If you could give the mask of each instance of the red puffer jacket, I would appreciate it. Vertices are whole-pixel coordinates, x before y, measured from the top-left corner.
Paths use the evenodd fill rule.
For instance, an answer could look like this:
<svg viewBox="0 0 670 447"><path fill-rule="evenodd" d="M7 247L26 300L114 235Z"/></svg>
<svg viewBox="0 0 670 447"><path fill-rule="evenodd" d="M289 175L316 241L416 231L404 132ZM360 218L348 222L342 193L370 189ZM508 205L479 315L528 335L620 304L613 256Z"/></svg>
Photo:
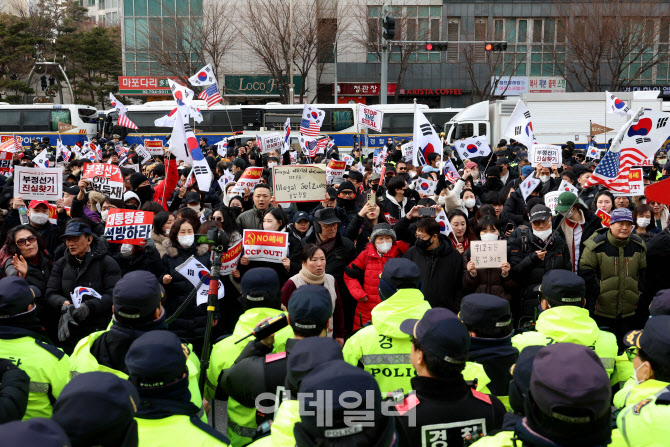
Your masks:
<svg viewBox="0 0 670 447"><path fill-rule="evenodd" d="M387 253L382 256L378 253L374 244L368 243L363 251L358 255L356 259L349 264L345 271L344 277L345 283L350 293L358 302L355 313L353 330L357 330L371 320L371 312L374 307L381 302L379 297L378 288L379 280L384 266L389 259L401 257L409 248L408 243L401 241L393 242L392 248ZM360 300L367 295L367 301Z"/></svg>

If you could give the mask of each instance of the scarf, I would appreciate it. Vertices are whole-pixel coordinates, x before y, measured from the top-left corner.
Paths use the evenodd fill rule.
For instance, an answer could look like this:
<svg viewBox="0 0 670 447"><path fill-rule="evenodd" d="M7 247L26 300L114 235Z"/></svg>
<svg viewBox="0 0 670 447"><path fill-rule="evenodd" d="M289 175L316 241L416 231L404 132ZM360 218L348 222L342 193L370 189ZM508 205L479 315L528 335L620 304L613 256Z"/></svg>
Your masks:
<svg viewBox="0 0 670 447"><path fill-rule="evenodd" d="M323 242L319 234L317 234L316 237L317 241L317 245L323 250L326 255L331 251L332 251L334 247L337 240L337 237L330 240L326 242Z"/></svg>
<svg viewBox="0 0 670 447"><path fill-rule="evenodd" d="M575 264L576 259L575 252L574 229L579 225L585 225L585 218L581 210L578 210L578 214L573 214L570 218L566 218L561 221L561 227L564 233L565 239L567 243L570 255L572 266L573 264L573 271L577 270ZM578 220L570 220L575 218Z"/></svg>
<svg viewBox="0 0 670 447"><path fill-rule="evenodd" d="M325 272L320 275L316 275L310 272L303 266L299 272L299 276L308 284L313 285L323 285L325 281Z"/></svg>

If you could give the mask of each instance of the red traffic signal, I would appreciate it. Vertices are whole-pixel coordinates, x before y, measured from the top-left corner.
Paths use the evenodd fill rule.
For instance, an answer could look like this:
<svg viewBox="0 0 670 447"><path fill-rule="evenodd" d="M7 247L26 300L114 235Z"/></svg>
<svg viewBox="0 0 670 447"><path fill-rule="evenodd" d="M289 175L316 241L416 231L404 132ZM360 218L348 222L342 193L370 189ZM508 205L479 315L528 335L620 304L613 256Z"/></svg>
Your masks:
<svg viewBox="0 0 670 447"><path fill-rule="evenodd" d="M485 45L485 50L488 51L492 51L493 47L493 45L489 43Z"/></svg>
<svg viewBox="0 0 670 447"><path fill-rule="evenodd" d="M484 47L486 52L490 52L492 51L497 52L506 51L507 49L507 42L502 41L500 42L489 42L485 43L485 47Z"/></svg>
<svg viewBox="0 0 670 447"><path fill-rule="evenodd" d="M448 43L444 42L426 42L425 46L425 50L428 51L447 51L448 47Z"/></svg>
<svg viewBox="0 0 670 447"><path fill-rule="evenodd" d="M433 44L431 43L427 43L426 46L426 51L432 51L433 49Z"/></svg>

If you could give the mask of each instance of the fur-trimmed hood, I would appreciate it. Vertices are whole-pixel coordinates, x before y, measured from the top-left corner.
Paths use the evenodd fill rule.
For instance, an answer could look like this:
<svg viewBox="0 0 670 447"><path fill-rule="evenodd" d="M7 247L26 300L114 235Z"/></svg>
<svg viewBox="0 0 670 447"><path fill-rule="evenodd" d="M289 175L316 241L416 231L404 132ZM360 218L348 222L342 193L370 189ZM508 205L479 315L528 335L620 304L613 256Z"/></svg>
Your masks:
<svg viewBox="0 0 670 447"><path fill-rule="evenodd" d="M165 252L169 257L176 258L179 254L180 250L184 252L188 250L181 249L174 247L169 239L165 239L161 245L165 248ZM209 251L209 246L206 244L199 244L195 253L197 256L201 256Z"/></svg>

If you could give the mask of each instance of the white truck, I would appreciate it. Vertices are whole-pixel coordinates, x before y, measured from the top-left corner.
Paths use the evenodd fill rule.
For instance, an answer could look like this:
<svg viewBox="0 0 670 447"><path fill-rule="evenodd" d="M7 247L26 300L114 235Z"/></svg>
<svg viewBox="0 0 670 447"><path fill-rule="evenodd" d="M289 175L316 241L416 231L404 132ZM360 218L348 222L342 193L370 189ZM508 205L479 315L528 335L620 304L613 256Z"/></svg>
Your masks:
<svg viewBox="0 0 670 447"><path fill-rule="evenodd" d="M490 144L494 147L503 138L509 141L510 136L504 134L509 119L519 99L525 103L531 113L534 133L537 143L560 145L572 140L578 148L586 148L591 122L614 129L594 137L601 149L609 139L613 138L627 120L625 116L607 113L605 92L596 93L530 93L495 101L485 101L473 104L454 116L444 127L447 141L451 142L463 138L486 135ZM662 100L658 96L658 91L641 91L639 92L612 92L616 96L622 100L633 110L637 111L641 107L653 110L663 110Z"/></svg>

